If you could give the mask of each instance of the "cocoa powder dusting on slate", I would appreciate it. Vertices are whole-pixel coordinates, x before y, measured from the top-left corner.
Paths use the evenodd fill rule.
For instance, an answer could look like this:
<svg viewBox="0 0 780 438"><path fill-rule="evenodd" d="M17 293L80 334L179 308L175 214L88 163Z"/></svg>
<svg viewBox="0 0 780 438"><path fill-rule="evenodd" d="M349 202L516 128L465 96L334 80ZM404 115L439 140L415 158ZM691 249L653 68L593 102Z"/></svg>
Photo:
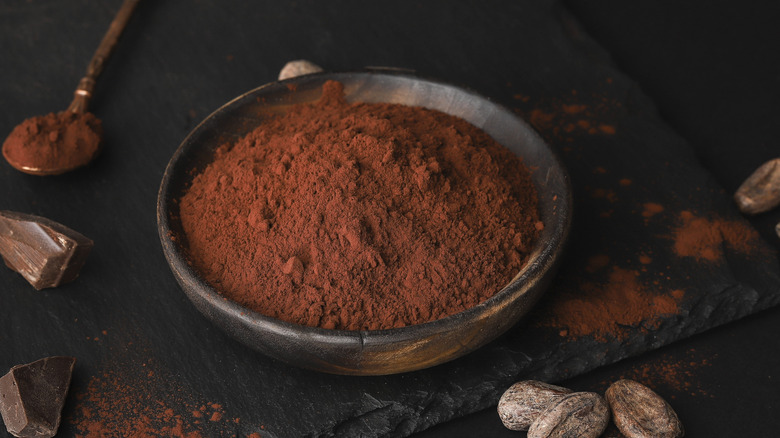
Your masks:
<svg viewBox="0 0 780 438"><path fill-rule="evenodd" d="M196 177L180 203L180 214L193 265L223 295L262 314L299 324L340 329L375 329L399 327L438 319L477 305L503 288L523 267L543 225L538 220L536 191L520 158L468 122L436 111L390 104L347 104L340 82L327 82L318 103L295 106L288 114L265 122L241 140L220 146L212 163Z"/></svg>
<svg viewBox="0 0 780 438"><path fill-rule="evenodd" d="M76 409L69 421L73 426L77 437L86 438L126 437L131 438L164 437L185 438L201 438L232 430L231 426L216 424L206 425L204 419L219 423L225 414L221 405L213 403L199 405L195 396L173 382L172 377L154 366L153 360L136 367L126 363L91 378L86 389L76 395Z"/></svg>
<svg viewBox="0 0 780 438"><path fill-rule="evenodd" d="M626 334L636 327L645 332L657 328L665 318L679 314L686 295L684 290L677 287L666 287L650 275L653 258L641 252L636 255L638 269L618 266L612 263L609 257L603 254L596 254L583 261L582 267L588 278L575 283L567 281L541 308L535 321L536 325L557 329L560 336L582 337L591 336L601 342L625 340ZM677 219L671 225L669 233L657 237L670 240L670 252L679 258L689 258L698 263L724 263L724 250L730 250L747 257L756 251L765 251L758 244L758 233L743 220L727 220L716 216L702 217L690 211L683 211L670 217ZM654 202L645 202L640 213L645 222L664 212L664 207ZM658 272L658 276L665 277L664 272Z"/></svg>
<svg viewBox="0 0 780 438"><path fill-rule="evenodd" d="M642 216L649 219L655 215L660 213L664 211L664 207L657 203L651 202L647 202L643 204L643 209Z"/></svg>
<svg viewBox="0 0 780 438"><path fill-rule="evenodd" d="M533 97L519 93L513 95L520 105L517 111L548 139L557 142L573 142L584 136L613 136L618 132L618 128L612 123L616 118L610 116L623 105L619 102L601 95L595 95L583 98L576 90L572 90L569 96L557 97L539 96ZM563 148L566 153L568 148Z"/></svg>
<svg viewBox="0 0 780 438"><path fill-rule="evenodd" d="M684 211L679 214L680 225L675 229L673 234L675 255L682 257L691 257L699 261L715 262L722 259L724 246L734 251L744 254L748 254L756 248L756 243L759 238L758 233L745 222L737 220L726 220L715 217L711 218L700 217L689 211Z"/></svg>
<svg viewBox="0 0 780 438"><path fill-rule="evenodd" d="M620 378L634 380L656 389L662 390L666 393L670 393L669 398L676 399L674 392L687 394L691 396L712 397L703 387L697 376L700 369L711 365L713 359L717 358L717 354L704 355L690 348L681 359L665 354L646 363L641 364L625 374L621 375ZM610 382L603 382L604 386L608 386Z"/></svg>
<svg viewBox="0 0 780 438"><path fill-rule="evenodd" d="M683 291L652 291L642 282L638 271L611 265L603 282L589 281L581 283L575 289L556 292L555 298L542 308L541 319L536 323L541 326L556 327L561 330L560 335L573 337L592 336L600 341L623 340L630 331L628 327L638 327L643 330L651 329L659 325L661 316L678 314L680 300L684 297Z"/></svg>

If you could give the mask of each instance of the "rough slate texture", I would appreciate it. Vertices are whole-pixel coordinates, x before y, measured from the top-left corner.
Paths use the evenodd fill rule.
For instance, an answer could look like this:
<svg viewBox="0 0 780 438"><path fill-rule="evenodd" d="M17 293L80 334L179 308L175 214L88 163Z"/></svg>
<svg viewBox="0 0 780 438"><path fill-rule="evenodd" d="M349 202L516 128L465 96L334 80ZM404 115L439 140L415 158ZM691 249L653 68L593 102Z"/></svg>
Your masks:
<svg viewBox="0 0 780 438"><path fill-rule="evenodd" d="M776 256L759 244L748 255L723 245L724 257L708 263L674 255L671 237L683 210L731 221L739 218L726 195L699 166L689 146L657 118L653 106L631 81L613 68L606 57L553 2L508 3L485 8L442 1L423 4L277 3L172 0L142 3L98 85L92 109L103 119L108 141L105 152L92 167L64 177L40 178L19 174L3 163L0 168L3 208L45 216L85 233L96 241L92 256L76 282L52 291L36 292L16 273L1 269L0 370L56 353L79 358L60 436L83 434L100 417L103 427L140 430L199 431L205 436L233 436L259 432L264 436L401 436L494 404L503 390L520 377L556 381L684 337L780 302L780 278ZM534 315L494 343L462 359L431 369L397 376L362 378L324 375L286 366L249 350L220 333L202 318L179 290L164 261L156 235L154 212L156 192L166 161L189 130L208 113L238 94L274 79L285 61L304 57L335 71L383 64L416 69L420 74L463 84L509 106L531 121L560 154L570 171L575 189L575 224L566 261L548 296ZM7 107L0 115L0 131L9 132L22 118L65 108L93 50L120 2L77 1L0 5L0 44L4 52L0 97ZM636 273L636 283L657 296L679 289L685 293L678 314L614 329L617 336L570 336L565 326L548 323L555 301L586 283L602 283L614 267ZM647 218L641 215L646 202L658 203L664 210ZM609 257L606 268L593 267L593 256ZM638 260L640 252L653 260L647 265Z"/></svg>

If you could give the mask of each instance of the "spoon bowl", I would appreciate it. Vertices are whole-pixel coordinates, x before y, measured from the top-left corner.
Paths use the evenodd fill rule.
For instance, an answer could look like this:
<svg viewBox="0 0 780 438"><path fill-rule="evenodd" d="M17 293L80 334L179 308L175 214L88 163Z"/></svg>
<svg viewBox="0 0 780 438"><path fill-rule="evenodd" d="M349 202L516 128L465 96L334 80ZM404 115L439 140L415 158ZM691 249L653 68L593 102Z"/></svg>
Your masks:
<svg viewBox="0 0 780 438"><path fill-rule="evenodd" d="M92 114L66 111L61 113L35 117L26 120L14 129L4 143L2 149L3 156L10 165L21 172L37 176L59 175L87 165L99 154L102 148L102 131L101 122Z"/></svg>

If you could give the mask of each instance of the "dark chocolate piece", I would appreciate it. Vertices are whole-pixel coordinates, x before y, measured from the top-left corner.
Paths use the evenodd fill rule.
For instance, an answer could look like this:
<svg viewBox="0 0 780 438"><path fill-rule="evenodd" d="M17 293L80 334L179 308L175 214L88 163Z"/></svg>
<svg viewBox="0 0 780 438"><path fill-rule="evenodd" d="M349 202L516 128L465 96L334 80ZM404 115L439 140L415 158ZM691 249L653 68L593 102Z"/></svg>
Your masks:
<svg viewBox="0 0 780 438"><path fill-rule="evenodd" d="M16 365L4 376L0 379L0 412L8 432L17 437L27 437L44 438L53 437L57 432L60 423L62 410L70 384L72 372L76 359L72 357L57 356L45 358L25 365Z"/></svg>
<svg viewBox="0 0 780 438"><path fill-rule="evenodd" d="M34 287L39 290L44 288L55 287L73 280L77 277L93 245L92 240L56 222L42 217L9 211L0 211L0 255L8 267L19 273Z"/></svg>

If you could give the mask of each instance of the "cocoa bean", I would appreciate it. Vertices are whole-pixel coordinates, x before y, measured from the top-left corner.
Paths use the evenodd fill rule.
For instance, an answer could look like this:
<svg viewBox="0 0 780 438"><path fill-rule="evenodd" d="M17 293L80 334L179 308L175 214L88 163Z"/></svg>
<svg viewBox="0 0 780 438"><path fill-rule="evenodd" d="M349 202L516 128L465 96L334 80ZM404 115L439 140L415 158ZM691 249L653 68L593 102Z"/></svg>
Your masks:
<svg viewBox="0 0 780 438"><path fill-rule="evenodd" d="M613 420L618 429L628 438L678 438L684 435L683 427L677 415L669 404L651 389L637 382L630 380L619 380L611 385L606 392L606 398L612 412Z"/></svg>
<svg viewBox="0 0 780 438"><path fill-rule="evenodd" d="M313 73L322 72L323 70L321 67L307 60L295 60L287 63L281 70L277 79L281 80Z"/></svg>
<svg viewBox="0 0 780 438"><path fill-rule="evenodd" d="M734 198L739 208L743 213L750 214L756 214L770 210L780 204L780 157L767 162L762 165L745 180L735 193Z"/></svg>
<svg viewBox="0 0 780 438"><path fill-rule="evenodd" d="M529 429L528 438L597 438L603 433L607 426L610 418L608 406L604 398L593 392L579 392L566 395L556 401L536 418Z"/></svg>
<svg viewBox="0 0 780 438"><path fill-rule="evenodd" d="M572 393L569 389L533 380L519 381L505 391L498 402L498 414L504 426L511 430L520 431L527 431L531 424L551 403L567 394Z"/></svg>

